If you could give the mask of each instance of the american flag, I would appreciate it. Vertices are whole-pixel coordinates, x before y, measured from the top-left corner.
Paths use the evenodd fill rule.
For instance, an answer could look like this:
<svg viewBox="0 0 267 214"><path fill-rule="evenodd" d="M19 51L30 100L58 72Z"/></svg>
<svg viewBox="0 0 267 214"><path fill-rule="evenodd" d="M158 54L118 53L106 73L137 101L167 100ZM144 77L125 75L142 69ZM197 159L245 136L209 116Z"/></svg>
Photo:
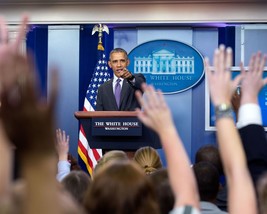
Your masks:
<svg viewBox="0 0 267 214"><path fill-rule="evenodd" d="M94 70L94 72L86 93L86 96L84 102L84 106L83 111L95 111L98 87L105 82L110 79L110 74L108 69L107 62L105 54L103 50L98 50L98 60ZM82 125L80 125L79 138L78 147L79 163L82 162L81 166L82 165L86 166L86 169L91 176L92 174L93 169L96 164L98 159L102 156L102 150L100 149L91 149L88 142L86 138L85 132Z"/></svg>

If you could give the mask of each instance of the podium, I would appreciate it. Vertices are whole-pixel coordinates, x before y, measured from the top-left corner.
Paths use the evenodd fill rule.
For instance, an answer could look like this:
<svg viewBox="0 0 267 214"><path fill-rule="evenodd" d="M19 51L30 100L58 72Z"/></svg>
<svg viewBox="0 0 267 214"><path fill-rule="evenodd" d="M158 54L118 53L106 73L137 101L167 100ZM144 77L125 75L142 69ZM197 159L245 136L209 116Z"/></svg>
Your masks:
<svg viewBox="0 0 267 214"><path fill-rule="evenodd" d="M138 120L136 112L132 111L77 111L74 115L79 121L83 127L87 140L91 148L98 148L106 150L136 150L144 146L150 146L156 149L162 148L161 146L158 135L153 131L145 126Z"/></svg>

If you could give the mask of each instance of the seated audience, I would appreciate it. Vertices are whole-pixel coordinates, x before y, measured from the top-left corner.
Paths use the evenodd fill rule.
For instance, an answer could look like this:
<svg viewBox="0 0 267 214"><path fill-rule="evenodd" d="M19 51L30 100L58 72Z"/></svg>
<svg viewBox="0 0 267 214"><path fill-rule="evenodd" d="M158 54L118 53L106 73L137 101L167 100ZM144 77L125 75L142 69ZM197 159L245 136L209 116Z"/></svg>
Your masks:
<svg viewBox="0 0 267 214"><path fill-rule="evenodd" d="M204 161L194 164L193 168L196 178L197 181L200 198L200 205L201 213L203 214L207 214L211 213L216 214L222 213L221 214L227 213L218 208L215 203L217 195L219 191L219 185L220 187L219 178L219 174L217 169L212 163Z"/></svg>
<svg viewBox="0 0 267 214"><path fill-rule="evenodd" d="M147 147L142 147L137 150L134 155L133 160L134 161L143 169L146 174L150 174L159 169L162 168L162 163L159 155L156 149L153 148L149 146L145 146Z"/></svg>

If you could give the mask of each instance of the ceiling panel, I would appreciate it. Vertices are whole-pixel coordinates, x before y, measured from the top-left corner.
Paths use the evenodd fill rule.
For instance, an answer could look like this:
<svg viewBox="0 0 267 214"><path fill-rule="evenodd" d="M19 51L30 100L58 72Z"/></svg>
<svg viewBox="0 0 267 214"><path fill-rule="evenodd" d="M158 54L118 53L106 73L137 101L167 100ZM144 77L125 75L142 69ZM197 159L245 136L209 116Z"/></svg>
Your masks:
<svg viewBox="0 0 267 214"><path fill-rule="evenodd" d="M163 0L159 1L155 0L80 0L76 1L72 0L0 0L0 4L71 4L69 3L78 4L142 4L153 3L157 4L166 3L164 4L171 3L182 3L180 4L187 3L185 4L192 3L243 3L260 3L267 2L264 0Z"/></svg>

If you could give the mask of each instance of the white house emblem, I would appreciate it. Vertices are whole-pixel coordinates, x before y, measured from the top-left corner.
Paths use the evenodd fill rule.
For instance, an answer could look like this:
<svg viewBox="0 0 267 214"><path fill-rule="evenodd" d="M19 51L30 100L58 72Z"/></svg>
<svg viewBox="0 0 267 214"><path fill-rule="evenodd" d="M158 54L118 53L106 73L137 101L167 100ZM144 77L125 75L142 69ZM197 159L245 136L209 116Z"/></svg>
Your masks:
<svg viewBox="0 0 267 214"><path fill-rule="evenodd" d="M149 84L153 84L155 87L161 89L165 93L176 93L187 90L195 85L199 82L202 77L204 73L204 67L203 58L199 52L194 48L184 43L170 40L157 40L142 44L138 46L129 53L130 63L129 69L135 73L140 73L144 74Z"/></svg>

